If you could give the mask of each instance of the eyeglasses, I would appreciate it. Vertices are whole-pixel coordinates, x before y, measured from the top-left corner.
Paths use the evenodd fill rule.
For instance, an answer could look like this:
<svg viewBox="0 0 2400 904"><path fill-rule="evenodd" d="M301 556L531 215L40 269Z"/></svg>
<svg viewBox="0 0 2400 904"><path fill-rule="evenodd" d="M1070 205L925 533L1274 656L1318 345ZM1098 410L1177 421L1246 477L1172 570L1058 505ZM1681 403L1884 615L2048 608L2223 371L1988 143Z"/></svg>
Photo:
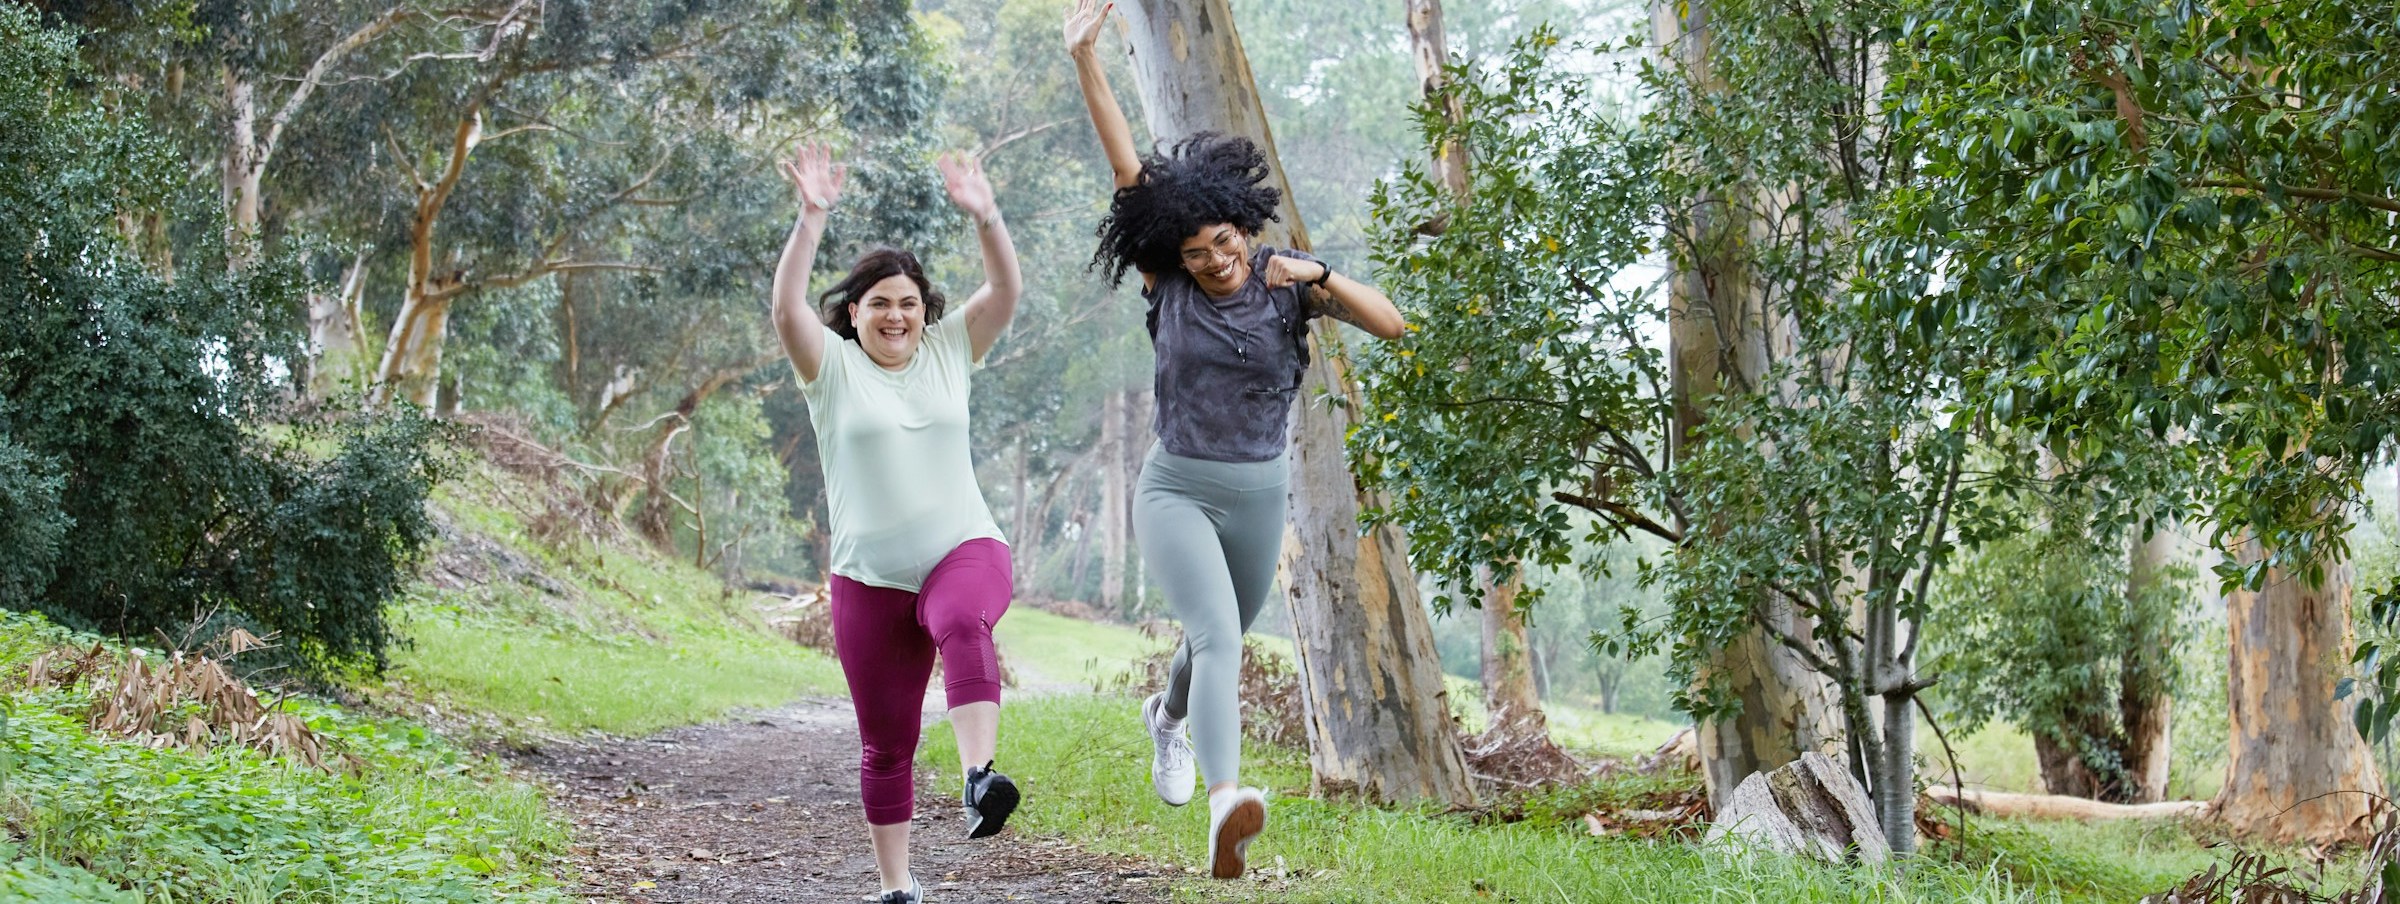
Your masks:
<svg viewBox="0 0 2400 904"><path fill-rule="evenodd" d="M1188 268L1197 268L1206 266L1218 255L1238 257L1240 252L1235 230L1229 228L1219 232L1210 249L1187 249L1180 251L1181 262Z"/></svg>

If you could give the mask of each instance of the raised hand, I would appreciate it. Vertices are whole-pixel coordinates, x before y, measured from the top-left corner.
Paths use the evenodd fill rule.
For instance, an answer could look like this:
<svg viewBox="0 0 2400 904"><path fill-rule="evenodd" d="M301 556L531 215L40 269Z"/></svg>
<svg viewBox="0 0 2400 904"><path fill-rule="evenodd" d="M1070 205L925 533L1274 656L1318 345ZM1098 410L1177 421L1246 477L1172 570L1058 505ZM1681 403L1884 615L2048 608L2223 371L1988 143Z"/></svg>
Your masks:
<svg viewBox="0 0 2400 904"><path fill-rule="evenodd" d="M992 222L999 214L993 190L983 171L979 160L967 152L952 152L937 156L936 165L943 178L945 190L952 203L980 225Z"/></svg>
<svg viewBox="0 0 2400 904"><path fill-rule="evenodd" d="M1102 25L1109 12L1113 10L1113 2L1104 4L1097 0L1078 0L1065 19L1063 34L1068 51L1074 53L1090 50L1095 47Z"/></svg>
<svg viewBox="0 0 2400 904"><path fill-rule="evenodd" d="M821 142L804 143L796 149L791 159L777 163L779 170L787 181L793 184L797 199L804 212L812 208L828 211L838 202L846 176L846 166L833 161L830 149Z"/></svg>
<svg viewBox="0 0 2400 904"><path fill-rule="evenodd" d="M1310 282L1324 275L1327 269L1326 265L1281 255L1270 255L1262 273L1268 288L1279 288L1298 283Z"/></svg>

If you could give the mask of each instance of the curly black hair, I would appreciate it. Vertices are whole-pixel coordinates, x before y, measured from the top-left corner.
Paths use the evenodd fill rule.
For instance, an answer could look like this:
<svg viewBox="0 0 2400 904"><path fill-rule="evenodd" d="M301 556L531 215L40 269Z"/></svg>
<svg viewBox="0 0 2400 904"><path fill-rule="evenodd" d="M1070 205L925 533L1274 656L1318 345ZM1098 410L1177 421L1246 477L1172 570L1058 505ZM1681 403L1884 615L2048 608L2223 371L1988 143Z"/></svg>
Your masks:
<svg viewBox="0 0 2400 904"><path fill-rule="evenodd" d="M857 340L857 331L849 312L849 305L862 301L870 288L882 280L897 275L906 275L918 286L925 311L924 322L929 325L940 320L946 308L946 299L931 286L918 259L910 252L887 247L879 247L863 255L844 278L820 295L820 314L824 323L845 340Z"/></svg>
<svg viewBox="0 0 2400 904"><path fill-rule="evenodd" d="M1271 174L1264 153L1247 138L1200 131L1175 143L1167 153L1144 155L1137 184L1116 190L1108 212L1095 231L1101 241L1089 266L1105 273L1112 287L1119 285L1128 267L1153 275L1179 270L1181 243L1207 226L1227 222L1247 235L1255 235L1267 221L1277 219L1281 190L1265 184Z"/></svg>

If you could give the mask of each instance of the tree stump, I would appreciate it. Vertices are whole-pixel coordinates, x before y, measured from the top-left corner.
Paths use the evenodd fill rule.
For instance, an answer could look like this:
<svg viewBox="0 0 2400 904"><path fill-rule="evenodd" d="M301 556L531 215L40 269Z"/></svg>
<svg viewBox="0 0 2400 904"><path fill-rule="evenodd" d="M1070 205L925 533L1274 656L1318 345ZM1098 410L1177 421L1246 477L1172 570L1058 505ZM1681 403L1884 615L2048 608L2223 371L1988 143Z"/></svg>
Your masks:
<svg viewBox="0 0 2400 904"><path fill-rule="evenodd" d="M1822 753L1808 752L1795 762L1772 771L1753 773L1741 782L1720 811L1706 838L1711 842L1727 838L1737 838L1758 849L1803 855L1837 865L1853 858L1873 866L1887 861L1891 855L1866 791L1844 767Z"/></svg>

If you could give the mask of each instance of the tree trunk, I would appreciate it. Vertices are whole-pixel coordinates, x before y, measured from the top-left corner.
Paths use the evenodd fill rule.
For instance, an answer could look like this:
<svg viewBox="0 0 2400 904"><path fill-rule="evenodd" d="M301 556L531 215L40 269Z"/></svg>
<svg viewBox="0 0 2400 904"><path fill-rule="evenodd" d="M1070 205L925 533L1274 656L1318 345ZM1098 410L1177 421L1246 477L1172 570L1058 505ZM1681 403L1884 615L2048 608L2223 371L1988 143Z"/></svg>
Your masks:
<svg viewBox="0 0 2400 904"><path fill-rule="evenodd" d="M481 100L469 103L455 129L443 170L431 182L422 177L405 161L417 191L409 229L410 257L406 294L376 371L374 398L378 403L398 396L429 410L434 406L442 350L446 337L448 313L463 276L455 271L436 272L432 234L447 200L459 181L471 151L482 140Z"/></svg>
<svg viewBox="0 0 2400 904"><path fill-rule="evenodd" d="M327 397L343 385L364 379L369 351L362 318L364 278L368 255L363 249L345 271L339 288L334 292L313 292L309 294L307 385L309 395L318 398Z"/></svg>
<svg viewBox="0 0 2400 904"><path fill-rule="evenodd" d="M1448 61L1441 0L1407 0L1405 13L1412 46L1412 59L1420 81L1420 96L1431 96L1445 87L1447 76L1444 67ZM1462 207L1472 201L1468 150L1463 141L1453 139L1431 149L1432 170L1440 177L1457 203ZM1417 227L1419 233L1436 236L1447 229L1448 214L1444 213ZM1453 124L1464 118L1463 103L1451 96L1444 104L1445 117Z"/></svg>
<svg viewBox="0 0 2400 904"><path fill-rule="evenodd" d="M706 547L705 522L697 503L700 494L695 493L694 501L687 502L674 495L671 486L672 474L667 461L675 438L690 428L698 406L723 387L754 368L750 364L720 369L710 374L684 396L668 416L661 419L658 436L649 444L644 456L644 477L647 487L644 505L636 520L636 530L662 552L673 554L672 526L674 509L681 508L692 514L700 537L697 548L704 553Z"/></svg>
<svg viewBox="0 0 2400 904"><path fill-rule="evenodd" d="M1758 389L1772 360L1797 345L1786 318L1769 316L1749 275L1740 266L1736 238L1747 234L1747 226L1727 215L1739 206L1699 198L1688 205L1688 220L1679 225L1689 244L1675 255L1669 302L1669 354L1675 415L1669 439L1669 458L1679 462L1687 457L1712 399L1719 394ZM1752 629L1715 654L1703 669L1704 679L1722 682L1740 704L1733 716L1700 722L1697 733L1712 805L1723 807L1738 784L1752 773L1776 770L1837 736L1831 687L1796 654L1770 640L1764 629ZM1683 67L1694 84L1712 85L1707 2L1654 0L1650 7L1655 38L1668 64ZM1786 603L1776 601L1761 605L1766 617L1794 637L1811 637L1811 624ZM1704 525L1697 542L1707 542Z"/></svg>
<svg viewBox="0 0 2400 904"><path fill-rule="evenodd" d="M1538 700L1550 700L1552 693L1550 667L1556 656L1553 645L1547 642L1535 641L1530 647L1535 694Z"/></svg>
<svg viewBox="0 0 2400 904"><path fill-rule="evenodd" d="M1099 526L1101 537L1102 580L1099 603L1102 610L1117 618L1123 618L1129 614L1125 606L1125 568L1128 546L1129 485L1125 467L1127 390L1116 390L1105 395L1101 415L1101 496Z"/></svg>
<svg viewBox="0 0 2400 904"><path fill-rule="evenodd" d="M257 238L260 219L260 189L262 172L256 128L257 114L257 94L255 82L228 64L224 69L228 122L222 176L222 190L228 218L226 238L231 266L238 269L256 260L256 249L250 243Z"/></svg>
<svg viewBox="0 0 2400 904"><path fill-rule="evenodd" d="M2172 699L2168 691L2176 665L2176 607L2157 604L2144 598L2162 592L2163 571L2172 564L2177 549L2174 535L2162 523L2147 539L2134 541L2128 572L2127 610L2131 618L2121 659L2120 714L2124 743L2121 759L2126 771L2123 793L2129 803L2152 803L2166 800L2170 776Z"/></svg>
<svg viewBox="0 0 2400 904"><path fill-rule="evenodd" d="M2086 745L2075 738L2048 731L2030 732L2035 748L2043 788L2049 795L2078 797L2096 800L2109 800L2109 782L2091 769L2084 756ZM2087 733L2080 741L2091 741L2091 736Z"/></svg>
<svg viewBox="0 0 2400 904"><path fill-rule="evenodd" d="M1429 623L1405 556L1405 537L1389 525L1361 534L1356 515L1374 500L1358 488L1342 455L1350 414L1358 405L1342 356L1341 338L1331 321L1320 321L1311 332L1316 361L1304 378L1292 427L1290 509L1284 564L1307 721L1312 772L1319 788L1355 788L1376 799L1469 802L1475 797L1450 717ZM1283 198L1279 222L1268 224L1264 241L1305 250L1309 242L1275 149L1227 0L1132 0L1121 4L1146 118L1154 136L1179 137L1206 130L1249 138L1264 152ZM1346 406L1319 402L1328 397L1348 401Z"/></svg>
<svg viewBox="0 0 2400 904"><path fill-rule="evenodd" d="M1481 612L1482 642L1482 681L1487 711L1492 719L1487 731L1504 731L1510 737L1528 729L1543 730L1544 718L1534 681L1526 626L1516 604L1522 584L1521 573L1505 582L1494 582L1488 573L1484 576Z"/></svg>
<svg viewBox="0 0 2400 904"><path fill-rule="evenodd" d="M1015 445L1014 477L1011 504L1012 509L1008 537L1012 560L1012 570L1019 587L1029 587L1034 585L1033 567L1034 549L1029 530L1033 502L1029 497L1031 490L1029 443L1022 436Z"/></svg>
<svg viewBox="0 0 2400 904"><path fill-rule="evenodd" d="M2216 802L2221 817L2238 833L2272 843L2365 840L2377 797L2385 789L2367 747L2335 693L2336 683L2351 673L2349 656L2354 647L2350 606L2351 567L2347 561L2327 562L2322 585L2310 587L2303 576L2269 570L2260 591L2239 590L2229 595L2230 665L2228 686L2230 734L2226 783ZM2262 543L2245 539L2238 554L2245 565L2265 558Z"/></svg>

